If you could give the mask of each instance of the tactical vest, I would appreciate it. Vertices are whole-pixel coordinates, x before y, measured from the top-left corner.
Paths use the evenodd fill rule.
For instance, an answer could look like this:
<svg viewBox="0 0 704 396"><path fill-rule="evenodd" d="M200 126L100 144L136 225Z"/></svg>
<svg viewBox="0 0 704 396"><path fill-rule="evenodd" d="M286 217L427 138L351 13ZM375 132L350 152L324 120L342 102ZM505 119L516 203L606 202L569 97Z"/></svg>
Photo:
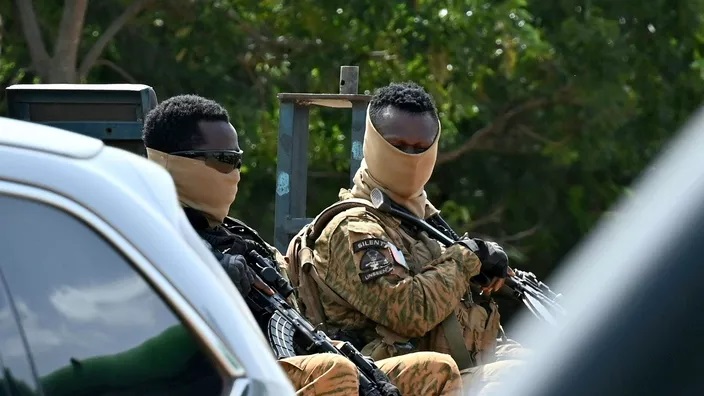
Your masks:
<svg viewBox="0 0 704 396"><path fill-rule="evenodd" d="M314 247L322 232L333 219L356 210L362 209L382 226L393 243L402 243L415 262L424 264L433 260L442 254L442 247L423 232L414 237L401 227L401 222L380 212L367 200L354 198L337 202L324 210L312 222L301 229L290 242L286 255L286 259L291 283L296 289L296 296L300 312L314 324L329 332L333 331L325 314L320 297L320 292L338 304L351 310L357 311L322 280L315 266ZM462 369L493 361L500 324L498 308L493 300L482 297L486 301L481 305L474 301L472 291L468 292L453 314L431 331L417 341L416 349L436 351L450 354ZM363 353L375 359L381 359L405 353L394 346L410 340L380 325L376 325L377 338L361 348ZM412 273L416 274L421 272L420 268L410 268Z"/></svg>
<svg viewBox="0 0 704 396"><path fill-rule="evenodd" d="M223 222L222 226L231 233L235 235L239 236L245 239L251 240L265 247L268 247L268 245L264 240L258 233L257 231L250 227L240 220L230 217L226 217ZM271 255L272 251L268 253Z"/></svg>
<svg viewBox="0 0 704 396"><path fill-rule="evenodd" d="M221 225L215 228L210 228L204 216L199 212L190 208L184 209L190 223L201 238L207 242L213 249L221 254L225 252L232 245L234 236L249 240L264 248L262 249L257 249L259 253L266 258L273 260L280 266L285 264L284 258L276 249L271 246L259 235L257 231L250 227L240 220L230 217L226 217ZM285 271L283 276L287 278Z"/></svg>

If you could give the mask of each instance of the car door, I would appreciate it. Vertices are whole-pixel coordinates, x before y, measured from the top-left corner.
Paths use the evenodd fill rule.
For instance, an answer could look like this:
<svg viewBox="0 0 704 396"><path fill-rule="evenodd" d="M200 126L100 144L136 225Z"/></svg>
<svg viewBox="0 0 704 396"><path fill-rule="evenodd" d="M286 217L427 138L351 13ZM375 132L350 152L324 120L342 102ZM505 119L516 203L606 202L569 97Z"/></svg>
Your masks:
<svg viewBox="0 0 704 396"><path fill-rule="evenodd" d="M0 191L0 283L8 290L6 307L7 322L17 321L13 328L0 317L0 343L4 366L10 368L12 375L30 388L40 388L45 396L68 395L221 395L229 387L209 352L164 298L141 274L119 250L88 224L62 209L20 194L8 195ZM8 356L7 351L17 352Z"/></svg>
<svg viewBox="0 0 704 396"><path fill-rule="evenodd" d="M34 374L24 341L22 332L9 302L9 296L4 284L0 279L0 395L15 396L33 395L38 394L39 385Z"/></svg>

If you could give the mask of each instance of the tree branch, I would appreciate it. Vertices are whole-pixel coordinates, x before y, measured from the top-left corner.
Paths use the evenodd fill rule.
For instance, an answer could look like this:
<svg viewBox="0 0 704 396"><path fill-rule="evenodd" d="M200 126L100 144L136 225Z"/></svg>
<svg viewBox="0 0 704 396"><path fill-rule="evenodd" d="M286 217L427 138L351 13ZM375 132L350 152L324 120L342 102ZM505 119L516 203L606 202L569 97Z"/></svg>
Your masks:
<svg viewBox="0 0 704 396"><path fill-rule="evenodd" d="M525 125L522 124L518 126L517 125L516 129L519 133L529 137L542 143L549 144L554 144L558 142L556 142L546 138L543 136L535 132L531 129Z"/></svg>
<svg viewBox="0 0 704 396"><path fill-rule="evenodd" d="M541 229L542 223L539 223L528 229L518 232L514 234L501 237L502 242L516 242L520 240L528 237L534 234Z"/></svg>
<svg viewBox="0 0 704 396"><path fill-rule="evenodd" d="M260 102L263 106L266 101L265 98L266 92L264 87L254 71L253 71L250 63L245 54L245 55L239 57L239 62L243 69L250 79L252 83L257 89L259 103Z"/></svg>
<svg viewBox="0 0 704 396"><path fill-rule="evenodd" d="M102 65L107 67L114 71L124 78L126 82L134 84L138 82L136 78L134 78L131 74L121 67L113 62L105 59L98 59L94 64L94 66L98 66Z"/></svg>
<svg viewBox="0 0 704 396"><path fill-rule="evenodd" d="M487 136L498 132L504 129L506 123L516 116L527 111L533 110L544 106L552 101L546 98L536 98L523 103L511 109L497 118L494 122L476 131L470 138L457 148L446 152L442 152L438 154L436 165L438 165L455 160L466 153L477 148L479 142Z"/></svg>
<svg viewBox="0 0 704 396"><path fill-rule="evenodd" d="M470 220L469 227L467 228L468 232L473 230L481 226L488 224L495 223L501 221L501 216L505 210L505 206L502 202L494 208L490 213L475 220Z"/></svg>
<svg viewBox="0 0 704 396"><path fill-rule="evenodd" d="M44 77L48 74L46 69L49 63L50 57L47 51L38 23L32 0L15 0L24 35L32 60L33 67L39 76Z"/></svg>
<svg viewBox="0 0 704 396"><path fill-rule="evenodd" d="M55 66L50 73L50 82L68 82L72 83L76 81L76 72L77 56L87 8L87 0L67 0L64 6L56 41L54 47L54 52L52 58L52 62Z"/></svg>
<svg viewBox="0 0 704 396"><path fill-rule="evenodd" d="M146 6L154 0L135 0L113 21L98 39L86 54L81 63L78 71L79 79L84 80L87 75L103 52L107 45L124 26L128 22L146 7Z"/></svg>

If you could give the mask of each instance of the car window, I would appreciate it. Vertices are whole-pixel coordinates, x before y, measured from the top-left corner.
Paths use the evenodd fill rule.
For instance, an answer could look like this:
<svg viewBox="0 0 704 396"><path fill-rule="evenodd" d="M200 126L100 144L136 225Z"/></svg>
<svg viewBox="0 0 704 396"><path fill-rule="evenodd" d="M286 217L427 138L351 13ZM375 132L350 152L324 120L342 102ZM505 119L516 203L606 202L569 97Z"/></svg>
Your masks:
<svg viewBox="0 0 704 396"><path fill-rule="evenodd" d="M189 331L155 291L116 249L91 228L74 217L56 208L32 201L0 195L0 251L2 255L0 266L22 327L45 395L216 395L222 391L222 380ZM18 340L11 340L19 349ZM3 342L9 342L3 333Z"/></svg>
<svg viewBox="0 0 704 396"><path fill-rule="evenodd" d="M10 306L6 288L4 287L4 283L0 281L0 370L0 396L11 395L20 396L37 394L37 385L36 380L33 374L30 361L23 343L22 334L18 324Z"/></svg>

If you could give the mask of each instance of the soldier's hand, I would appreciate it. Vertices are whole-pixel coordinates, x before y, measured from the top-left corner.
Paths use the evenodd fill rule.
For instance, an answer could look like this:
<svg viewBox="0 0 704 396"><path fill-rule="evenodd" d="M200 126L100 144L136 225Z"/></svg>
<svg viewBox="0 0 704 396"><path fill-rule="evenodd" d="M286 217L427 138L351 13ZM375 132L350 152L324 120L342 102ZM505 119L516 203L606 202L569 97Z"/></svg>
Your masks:
<svg viewBox="0 0 704 396"><path fill-rule="evenodd" d="M480 274L471 279L482 286L482 294L489 294L494 291L498 291L503 285L507 276L509 276L508 257L501 246L494 242L481 240L477 238L472 239L464 238L457 242L467 247L475 253L481 262L481 267Z"/></svg>
<svg viewBox="0 0 704 396"><path fill-rule="evenodd" d="M247 266L245 257L241 255L224 254L224 256L221 262L226 272L233 283L243 297L248 295L250 293L252 286L263 292L269 296L273 295L274 291L263 281L258 276L249 266Z"/></svg>
<svg viewBox="0 0 704 396"><path fill-rule="evenodd" d="M505 282L505 278L493 277L487 286L483 286L480 295L489 295L493 292L500 290L503 286Z"/></svg>
<svg viewBox="0 0 704 396"><path fill-rule="evenodd" d="M246 296L251 290L252 285L254 282L254 275L247 265L244 256L237 254L224 254L223 260L221 260L223 267L231 280L242 296Z"/></svg>
<svg viewBox="0 0 704 396"><path fill-rule="evenodd" d="M481 295L489 295L493 292L499 291L505 283L505 278L495 277L490 280L489 285L482 287ZM509 266L507 273L507 278L516 275ZM486 279L488 278L483 278Z"/></svg>
<svg viewBox="0 0 704 396"><path fill-rule="evenodd" d="M475 238L474 240L479 247L479 257L482 264L481 272L490 280L488 285L483 285L483 294L489 294L500 289L504 285L505 279L509 274L508 257L501 246L495 242L482 240Z"/></svg>
<svg viewBox="0 0 704 396"><path fill-rule="evenodd" d="M231 246L227 252L228 253L234 255L247 255L250 251L254 249L253 242L247 240L235 234L232 238L232 242Z"/></svg>

